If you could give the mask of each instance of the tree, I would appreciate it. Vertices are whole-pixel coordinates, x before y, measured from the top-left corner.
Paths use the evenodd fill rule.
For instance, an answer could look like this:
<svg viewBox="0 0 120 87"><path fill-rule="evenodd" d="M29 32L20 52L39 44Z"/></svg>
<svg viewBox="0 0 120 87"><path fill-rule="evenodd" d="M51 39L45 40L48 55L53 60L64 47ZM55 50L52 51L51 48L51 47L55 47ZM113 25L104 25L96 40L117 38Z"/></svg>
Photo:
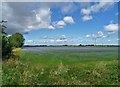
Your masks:
<svg viewBox="0 0 120 87"><path fill-rule="evenodd" d="M12 47L11 47L9 42L8 39L7 34L4 30L6 29L4 28L8 28L4 25L2 24L6 22L2 21L0 23L0 32L1 30L0 35L0 47L3 47L2 48L2 59L5 59L10 57L12 51ZM3 46L1 46L1 45L2 45Z"/></svg>
<svg viewBox="0 0 120 87"><path fill-rule="evenodd" d="M11 46L16 48L21 47L24 45L24 40L25 40L22 34L18 33L17 33L13 34L13 35L9 37L9 41Z"/></svg>

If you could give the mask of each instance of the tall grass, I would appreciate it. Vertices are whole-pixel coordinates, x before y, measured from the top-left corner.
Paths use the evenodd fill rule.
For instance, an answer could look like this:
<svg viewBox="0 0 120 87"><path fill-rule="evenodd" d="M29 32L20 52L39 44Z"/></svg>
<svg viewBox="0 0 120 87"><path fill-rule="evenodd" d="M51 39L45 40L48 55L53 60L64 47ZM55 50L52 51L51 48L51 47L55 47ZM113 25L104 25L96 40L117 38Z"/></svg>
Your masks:
<svg viewBox="0 0 120 87"><path fill-rule="evenodd" d="M21 63L21 62L17 60L17 61L11 59L9 60L3 64L3 85L89 85L93 84L100 85L117 85L118 83L118 72L117 61L112 61L106 62L102 61L98 62L95 64L89 65L89 66L84 64L82 65L75 65L69 66L71 65L65 65L61 63L54 67L42 67L36 66L36 67L26 63Z"/></svg>

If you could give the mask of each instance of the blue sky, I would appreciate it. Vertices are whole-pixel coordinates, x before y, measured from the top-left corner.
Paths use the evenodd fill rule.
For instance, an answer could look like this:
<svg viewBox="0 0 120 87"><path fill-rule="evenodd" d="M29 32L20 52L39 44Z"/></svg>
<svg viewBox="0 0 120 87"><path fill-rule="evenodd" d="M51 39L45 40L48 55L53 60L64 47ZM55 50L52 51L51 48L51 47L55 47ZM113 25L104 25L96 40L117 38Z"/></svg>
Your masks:
<svg viewBox="0 0 120 87"><path fill-rule="evenodd" d="M3 14L7 14L8 11L10 15L5 15L5 18L3 15L3 19L8 20L9 24L7 24L9 30L5 30L10 34L12 34L18 32L23 34L25 38L25 45L40 45L38 44L53 45L72 44L95 44L95 40L97 45L98 44L118 44L119 39L118 36L118 17L119 13L118 12L118 3L116 2L74 2L64 3L66 2L52 3L21 3L15 2L17 3L4 3L3 6Z"/></svg>

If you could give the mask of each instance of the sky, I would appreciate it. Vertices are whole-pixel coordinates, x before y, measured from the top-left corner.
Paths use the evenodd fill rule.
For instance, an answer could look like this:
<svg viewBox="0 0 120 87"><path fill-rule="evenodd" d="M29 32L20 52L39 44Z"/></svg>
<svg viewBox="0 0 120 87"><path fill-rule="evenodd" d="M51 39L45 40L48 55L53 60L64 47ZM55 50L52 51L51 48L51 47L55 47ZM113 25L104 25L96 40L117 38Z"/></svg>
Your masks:
<svg viewBox="0 0 120 87"><path fill-rule="evenodd" d="M118 17L119 13L118 8L118 2L113 2L115 1L111 0L111 2L102 2L102 0L99 1L101 2L3 2L2 5L2 19L9 21L5 24L7 27L6 32L10 35L18 32L22 34L24 34L23 35L25 39L25 45L62 45L66 44L69 45L90 44L98 44L102 45L109 44L118 44L119 39L118 36Z"/></svg>

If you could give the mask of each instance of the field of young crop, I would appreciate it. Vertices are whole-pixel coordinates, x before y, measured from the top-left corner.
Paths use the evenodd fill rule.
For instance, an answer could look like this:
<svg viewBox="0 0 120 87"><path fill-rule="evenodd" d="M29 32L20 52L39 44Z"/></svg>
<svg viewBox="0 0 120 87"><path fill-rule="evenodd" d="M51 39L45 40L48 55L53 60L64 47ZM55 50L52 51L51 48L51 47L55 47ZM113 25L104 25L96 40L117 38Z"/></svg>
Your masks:
<svg viewBox="0 0 120 87"><path fill-rule="evenodd" d="M82 50L77 49L72 49L72 50L68 48L63 50L64 49L58 50L52 50L32 51L25 51L23 50L21 54L21 57L17 59L12 58L7 61L4 61L3 64L3 85L48 85L117 85L118 83L118 52L117 48L111 48L107 50L103 46L103 48L92 50L86 50L82 49Z"/></svg>

